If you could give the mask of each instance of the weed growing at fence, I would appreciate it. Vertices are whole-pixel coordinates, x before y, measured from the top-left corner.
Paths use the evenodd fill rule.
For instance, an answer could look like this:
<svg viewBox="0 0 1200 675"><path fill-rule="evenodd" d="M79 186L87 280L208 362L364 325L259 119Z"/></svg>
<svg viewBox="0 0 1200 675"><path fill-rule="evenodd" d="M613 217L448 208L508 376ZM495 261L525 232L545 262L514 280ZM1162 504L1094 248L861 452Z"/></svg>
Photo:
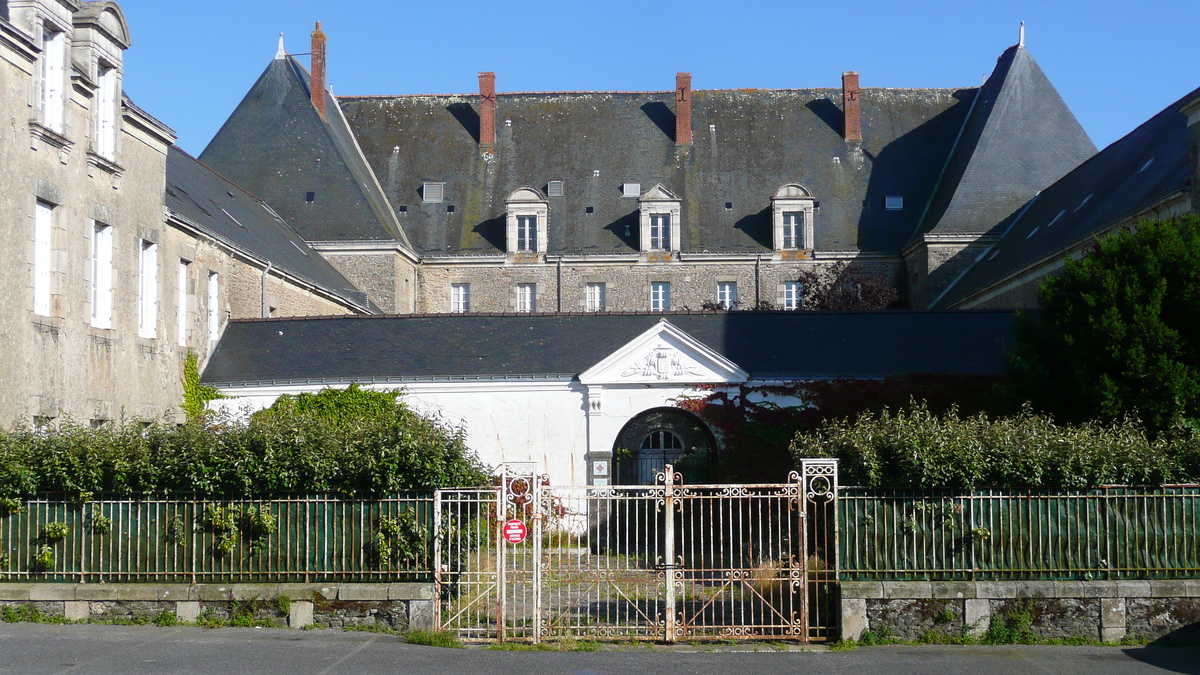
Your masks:
<svg viewBox="0 0 1200 675"><path fill-rule="evenodd" d="M45 541L56 541L65 538L71 529L64 522L51 522L44 525L42 531L42 536Z"/></svg>
<svg viewBox="0 0 1200 675"><path fill-rule="evenodd" d="M456 636L452 633L447 631L431 631L411 630L404 634L406 642L412 644L448 648L462 648L463 646Z"/></svg>
<svg viewBox="0 0 1200 675"><path fill-rule="evenodd" d="M181 623L176 613L172 611L163 611L156 616L153 622L156 626L163 627L171 627L179 625Z"/></svg>
<svg viewBox="0 0 1200 675"><path fill-rule="evenodd" d="M205 608L198 616L196 620L196 625L208 629L218 628L227 626L230 623L212 611L211 609Z"/></svg>
<svg viewBox="0 0 1200 675"><path fill-rule="evenodd" d="M274 600L273 604L277 612L282 616L286 617L290 615L290 611L292 600L290 596L285 594L278 594Z"/></svg>
<svg viewBox="0 0 1200 675"><path fill-rule="evenodd" d="M102 535L110 533L112 525L111 519L103 515L94 515L91 520L91 529L93 533Z"/></svg>
<svg viewBox="0 0 1200 675"><path fill-rule="evenodd" d="M981 641L983 644L994 645L1021 644L1038 644L1038 639L1031 629L1033 619L1029 604L1018 603L1009 606L992 617L990 624Z"/></svg>

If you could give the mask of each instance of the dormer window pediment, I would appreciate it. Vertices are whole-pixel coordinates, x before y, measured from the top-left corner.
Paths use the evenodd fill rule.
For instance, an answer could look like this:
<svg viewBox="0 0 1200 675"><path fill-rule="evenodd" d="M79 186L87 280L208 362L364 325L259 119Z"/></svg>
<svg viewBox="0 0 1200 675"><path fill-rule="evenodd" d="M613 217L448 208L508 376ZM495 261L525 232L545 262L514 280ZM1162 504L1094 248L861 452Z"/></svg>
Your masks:
<svg viewBox="0 0 1200 675"><path fill-rule="evenodd" d="M661 251L675 252L680 250L681 214L681 201L676 195L660 184L656 184L639 198L639 247L642 252Z"/></svg>
<svg viewBox="0 0 1200 675"><path fill-rule="evenodd" d="M547 230L549 205L548 199L541 191L531 187L522 187L511 193L506 201L506 251L512 256L534 256L539 257L545 253L548 245Z"/></svg>
<svg viewBox="0 0 1200 675"><path fill-rule="evenodd" d="M772 197L773 248L777 251L811 251L814 247L814 220L816 203L813 194L805 187L797 182L780 187Z"/></svg>

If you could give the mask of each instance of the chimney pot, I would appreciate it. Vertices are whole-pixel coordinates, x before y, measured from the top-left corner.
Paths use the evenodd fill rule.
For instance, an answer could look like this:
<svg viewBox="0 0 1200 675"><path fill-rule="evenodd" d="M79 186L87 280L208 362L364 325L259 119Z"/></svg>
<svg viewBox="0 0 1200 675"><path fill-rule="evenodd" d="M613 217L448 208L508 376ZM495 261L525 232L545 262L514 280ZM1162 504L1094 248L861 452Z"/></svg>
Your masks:
<svg viewBox="0 0 1200 675"><path fill-rule="evenodd" d="M312 35L310 92L312 104L324 120L326 116L326 89L325 85L326 77L326 37L321 28L321 23L318 21Z"/></svg>
<svg viewBox="0 0 1200 675"><path fill-rule="evenodd" d="M691 114L692 102L691 82L692 74L681 72L676 74L675 103L676 126L675 137L676 145L691 145L693 141L692 136L692 118Z"/></svg>
<svg viewBox="0 0 1200 675"><path fill-rule="evenodd" d="M844 139L848 142L860 143L862 139L861 122L861 107L859 81L859 74L855 71L843 72L843 101L844 123Z"/></svg>
<svg viewBox="0 0 1200 675"><path fill-rule="evenodd" d="M496 130L495 116L496 112L496 99L495 76L494 72L483 72L479 74L480 102L480 119L479 142L481 147L491 147L495 146Z"/></svg>

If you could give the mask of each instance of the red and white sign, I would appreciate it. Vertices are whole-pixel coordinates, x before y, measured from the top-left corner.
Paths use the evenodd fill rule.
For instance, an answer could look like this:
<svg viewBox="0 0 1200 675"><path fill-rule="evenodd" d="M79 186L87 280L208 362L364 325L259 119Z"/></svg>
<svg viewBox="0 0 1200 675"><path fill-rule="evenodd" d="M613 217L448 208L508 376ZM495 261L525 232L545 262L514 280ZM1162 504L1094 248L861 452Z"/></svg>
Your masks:
<svg viewBox="0 0 1200 675"><path fill-rule="evenodd" d="M506 522L503 527L503 534L504 538L508 543L515 544L522 543L526 539L528 532L526 525L520 520L513 519Z"/></svg>

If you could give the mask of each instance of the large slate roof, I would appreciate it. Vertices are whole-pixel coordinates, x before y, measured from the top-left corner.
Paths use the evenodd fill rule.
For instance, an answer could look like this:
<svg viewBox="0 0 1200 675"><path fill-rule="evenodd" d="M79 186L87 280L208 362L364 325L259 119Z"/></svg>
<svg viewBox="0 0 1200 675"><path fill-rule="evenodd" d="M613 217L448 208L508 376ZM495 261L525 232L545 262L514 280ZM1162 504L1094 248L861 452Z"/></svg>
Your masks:
<svg viewBox="0 0 1200 675"><path fill-rule="evenodd" d="M249 320L230 321L202 377L207 384L238 385L304 381L344 381L551 376L570 377L579 375L664 318L757 377L807 378L860 377L927 373L1000 374L1005 368L1004 348L1012 339L1015 314L1005 311L957 311L949 312L767 312L628 314L436 315Z"/></svg>
<svg viewBox="0 0 1200 675"><path fill-rule="evenodd" d="M940 234L985 233L1027 201L1032 195L1060 178L1096 152L1096 148L1025 47L1018 44L1005 51L998 60L996 67L979 92L969 119L939 182L937 191L921 223L920 233L931 232Z"/></svg>
<svg viewBox="0 0 1200 675"><path fill-rule="evenodd" d="M327 99L328 120L323 120L311 104L308 72L291 56L273 60L199 157L199 159L271 204L307 241L397 241L407 243L395 223L395 218L379 191L330 95Z"/></svg>
<svg viewBox="0 0 1200 675"><path fill-rule="evenodd" d="M564 181L565 196L550 198L549 251L553 253L607 253L637 251L637 200L621 196L622 183L640 183L644 192L659 182L681 198L684 208L681 244L684 251L758 252L771 250L770 198L781 185L797 181L811 190L820 205L814 229L817 250L898 251L908 238L966 114L975 90L866 89L861 90L863 141L861 151L842 140L841 89L777 90L695 90L692 98L694 145L690 151L676 152L674 92L498 94L496 107L497 139L494 157L482 155L478 145L478 96L338 97L345 115L393 206L408 208L400 220L415 248L428 253L503 253L505 198L524 185L544 190L549 181ZM421 181L445 181L447 203L455 206L422 203ZM905 196L907 211L884 211L884 196Z"/></svg>
<svg viewBox="0 0 1200 675"><path fill-rule="evenodd" d="M975 263L936 303L936 307L949 307L1033 264L1068 250L1078 243L1105 231L1118 222L1155 204L1163 198L1188 186L1190 179L1186 116L1176 110L1183 101L1200 94L1199 89L1165 109L1129 134L1115 142L1030 200L1025 206L999 224L997 228L1004 236Z"/></svg>
<svg viewBox="0 0 1200 675"><path fill-rule="evenodd" d="M366 296L316 252L265 203L215 172L174 145L168 151L166 175L166 207L191 225L238 251L269 262L276 268L323 289L364 310L370 309Z"/></svg>

